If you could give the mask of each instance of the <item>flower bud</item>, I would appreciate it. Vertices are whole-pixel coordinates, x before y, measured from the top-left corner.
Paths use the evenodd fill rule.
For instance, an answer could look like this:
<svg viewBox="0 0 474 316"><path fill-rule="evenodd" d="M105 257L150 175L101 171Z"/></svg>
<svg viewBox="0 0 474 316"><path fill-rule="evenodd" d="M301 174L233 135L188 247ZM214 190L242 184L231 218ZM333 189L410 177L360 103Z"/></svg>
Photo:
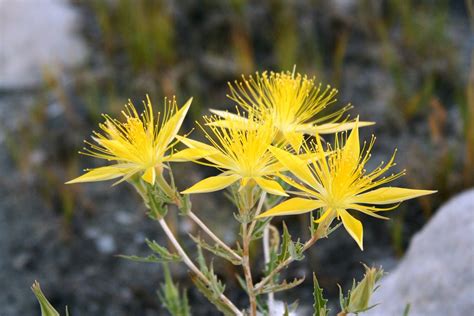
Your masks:
<svg viewBox="0 0 474 316"><path fill-rule="evenodd" d="M369 305L370 299L373 293L376 289L376 284L380 279L383 275L384 271L380 268L369 267L364 264L366 271L363 279L355 285L355 282L349 293L347 300L345 300L346 304L343 308L344 312L349 313L359 313L367 310L372 307Z"/></svg>

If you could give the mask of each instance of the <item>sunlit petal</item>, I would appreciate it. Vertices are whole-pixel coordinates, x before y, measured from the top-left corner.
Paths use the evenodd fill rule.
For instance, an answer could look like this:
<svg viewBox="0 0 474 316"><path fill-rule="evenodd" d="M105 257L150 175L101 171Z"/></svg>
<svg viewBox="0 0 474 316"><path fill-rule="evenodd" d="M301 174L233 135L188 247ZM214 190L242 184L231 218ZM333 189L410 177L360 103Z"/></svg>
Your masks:
<svg viewBox="0 0 474 316"><path fill-rule="evenodd" d="M349 214L346 210L340 209L336 211L341 218L344 226L347 231L356 242L359 246L362 251L363 249L363 227L361 222Z"/></svg>
<svg viewBox="0 0 474 316"><path fill-rule="evenodd" d="M261 188L268 193L276 195L285 196L289 196L277 181L265 179L261 177L255 177L254 179Z"/></svg>
<svg viewBox="0 0 474 316"><path fill-rule="evenodd" d="M146 181L147 182L152 185L155 183L156 171L154 167L149 167L151 168L146 169L143 175L142 174L142 179Z"/></svg>
<svg viewBox="0 0 474 316"><path fill-rule="evenodd" d="M303 132L303 133L311 135L326 134L331 134L345 131L354 129L356 125L355 121L350 122L332 123L327 123L318 125L314 125L306 124L299 127L299 131ZM375 122L359 121L357 124L358 127L363 127L370 126L375 124Z"/></svg>
<svg viewBox="0 0 474 316"><path fill-rule="evenodd" d="M233 174L234 175L222 176L216 176L210 177L200 181L193 186L180 193L187 194L202 193L218 191L229 186L238 180L240 176Z"/></svg>
<svg viewBox="0 0 474 316"><path fill-rule="evenodd" d="M93 169L82 175L81 176L67 182L65 183L68 184L78 183L85 182L92 182L108 180L123 176L132 168L128 167L108 166L104 166L106 167L101 167Z"/></svg>
<svg viewBox="0 0 474 316"><path fill-rule="evenodd" d="M316 181L307 165L307 162L306 162L284 150L272 146L269 149L275 156L278 160L280 162L291 172L302 181L311 186L313 186Z"/></svg>
<svg viewBox="0 0 474 316"><path fill-rule="evenodd" d="M292 198L285 201L258 216L258 218L273 216L292 215L307 213L316 209L324 206L324 202L317 200L307 199L296 197L297 198Z"/></svg>
<svg viewBox="0 0 474 316"><path fill-rule="evenodd" d="M354 202L359 203L363 203L379 205L396 203L426 195L432 194L438 192L431 190L423 190L411 189L396 187L383 187L364 193L358 195L353 198Z"/></svg>

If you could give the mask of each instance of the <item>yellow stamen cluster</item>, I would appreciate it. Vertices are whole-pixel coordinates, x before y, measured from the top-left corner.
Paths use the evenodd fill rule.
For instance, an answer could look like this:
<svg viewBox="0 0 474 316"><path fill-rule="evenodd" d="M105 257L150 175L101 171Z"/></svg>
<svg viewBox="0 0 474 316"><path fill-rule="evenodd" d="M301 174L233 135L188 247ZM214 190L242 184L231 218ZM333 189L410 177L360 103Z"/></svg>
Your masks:
<svg viewBox="0 0 474 316"><path fill-rule="evenodd" d="M194 160L204 158L199 163L213 167L223 171L219 176L204 179L182 193L195 193L210 192L224 188L239 180L243 188L248 184L257 184L264 190L272 194L287 195L278 183L272 179L281 168L280 164L269 150L273 140L273 130L270 124L262 125L256 128L241 129L231 125L239 122L230 120L230 124L227 128L211 125L219 118L213 117L205 117L209 130L202 128L211 146L194 140L183 138L179 139L190 148L174 155L173 159ZM249 118L249 125L254 122L253 118Z"/></svg>
<svg viewBox="0 0 474 316"><path fill-rule="evenodd" d="M84 148L83 154L110 161L117 161L114 165L92 169L82 176L68 182L69 183L100 181L123 177L119 182L126 180L138 172L142 172L142 179L154 185L156 175L162 172L164 162L170 160L166 154L175 143L175 137L191 104L192 98L179 110L175 99L165 102L165 108L161 120L159 112L155 117L150 99L147 96L147 101L144 105L146 110L141 114L138 113L133 104L129 101L122 113L125 119L124 123L104 114L105 122L99 125L101 132L93 132L92 138L96 144L86 141L89 148Z"/></svg>

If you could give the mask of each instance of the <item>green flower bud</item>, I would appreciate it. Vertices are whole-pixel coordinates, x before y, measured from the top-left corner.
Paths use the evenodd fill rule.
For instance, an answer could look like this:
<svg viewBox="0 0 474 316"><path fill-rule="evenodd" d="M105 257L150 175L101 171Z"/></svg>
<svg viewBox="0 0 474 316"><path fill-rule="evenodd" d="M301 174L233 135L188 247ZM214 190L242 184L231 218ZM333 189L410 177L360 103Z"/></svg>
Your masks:
<svg viewBox="0 0 474 316"><path fill-rule="evenodd" d="M365 311L369 309L374 306L369 306L370 299L374 291L377 289L376 284L380 279L383 275L384 271L380 268L369 267L364 265L366 271L363 279L355 285L355 281L348 295L347 299L344 300L344 306L342 306L344 313L359 313Z"/></svg>

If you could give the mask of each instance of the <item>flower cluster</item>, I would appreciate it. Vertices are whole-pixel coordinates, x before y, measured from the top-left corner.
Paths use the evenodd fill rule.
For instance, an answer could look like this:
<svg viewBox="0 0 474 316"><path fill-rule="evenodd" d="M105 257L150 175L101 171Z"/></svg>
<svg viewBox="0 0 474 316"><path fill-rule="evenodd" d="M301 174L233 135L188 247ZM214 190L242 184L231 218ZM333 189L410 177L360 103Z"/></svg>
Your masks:
<svg viewBox="0 0 474 316"><path fill-rule="evenodd" d="M365 170L375 138L361 147L358 128L373 124L343 117L350 105L328 113L327 108L335 103L337 90L316 84L314 78L288 72L264 72L229 84L230 92L228 97L237 104L237 113L217 110L210 110L215 115L204 118L204 123L199 125L208 143L177 135L192 100L179 109L175 100L165 101L164 115L155 117L150 100L145 103L144 114L139 114L131 102L124 111L125 123L105 115L105 122L99 126L103 133L94 132L93 139L96 144L88 142L89 148L85 149L84 154L115 162L111 165L94 169L68 183L108 180L120 177L119 183L138 173L148 184L154 184L156 176L162 173L168 162L191 161L221 170L220 174L200 181L182 192L186 194L212 192L234 185L239 189L262 190L270 194L282 196L295 195L257 216L256 218L299 214L319 210L316 222L340 220L351 237L363 248L363 228L361 222L352 215L357 212L384 219L381 213L395 208L402 201L433 193L434 191L382 186L403 175L404 171L384 176L394 165L395 153L390 160L371 171ZM334 144L322 140L321 135L335 133ZM172 148L179 142L188 147L178 152ZM284 190L282 183L297 190Z"/></svg>

